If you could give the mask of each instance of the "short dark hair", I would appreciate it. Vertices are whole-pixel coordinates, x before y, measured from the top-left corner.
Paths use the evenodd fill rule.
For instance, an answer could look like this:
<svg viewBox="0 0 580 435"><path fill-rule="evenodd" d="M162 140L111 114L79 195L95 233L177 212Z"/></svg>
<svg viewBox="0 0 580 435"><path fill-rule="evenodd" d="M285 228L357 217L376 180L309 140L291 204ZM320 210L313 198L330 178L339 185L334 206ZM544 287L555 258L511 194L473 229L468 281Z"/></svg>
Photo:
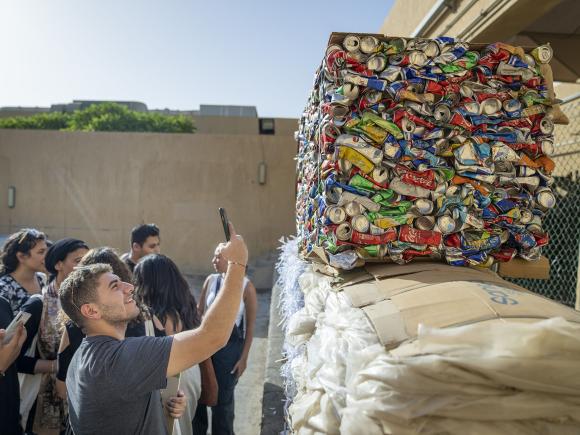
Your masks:
<svg viewBox="0 0 580 435"><path fill-rule="evenodd" d="M136 243L142 246L148 238L154 236L159 237L160 231L158 227L154 224L143 224L133 228L131 232L131 244Z"/></svg>
<svg viewBox="0 0 580 435"><path fill-rule="evenodd" d="M106 273L112 273L112 268L107 264L94 264L92 265L76 267L63 282L60 287L59 292L59 297L62 308L66 314L75 324L81 328L83 327L83 316L80 310L81 306L88 303L93 303L97 301L97 284L100 277Z"/></svg>

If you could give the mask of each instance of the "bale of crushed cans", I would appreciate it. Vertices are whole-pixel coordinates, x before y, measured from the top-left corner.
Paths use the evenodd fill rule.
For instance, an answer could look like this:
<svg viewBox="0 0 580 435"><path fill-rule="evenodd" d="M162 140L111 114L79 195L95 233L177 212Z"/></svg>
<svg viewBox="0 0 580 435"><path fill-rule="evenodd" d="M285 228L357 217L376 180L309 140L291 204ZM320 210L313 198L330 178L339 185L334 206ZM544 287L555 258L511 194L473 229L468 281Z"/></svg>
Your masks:
<svg viewBox="0 0 580 435"><path fill-rule="evenodd" d="M351 269L368 261L408 262L417 257L440 258L452 265L477 265L489 267L495 262L506 262L517 256L527 260L537 260L549 238L542 225L545 215L557 203L552 191L554 163L550 156L554 151L553 124L566 122L555 100L549 63L553 54L549 44L526 50L503 43L470 44L445 37L433 39L409 39L379 35L332 33L296 136L299 146L297 162L297 232L302 256L317 256L338 269Z"/></svg>

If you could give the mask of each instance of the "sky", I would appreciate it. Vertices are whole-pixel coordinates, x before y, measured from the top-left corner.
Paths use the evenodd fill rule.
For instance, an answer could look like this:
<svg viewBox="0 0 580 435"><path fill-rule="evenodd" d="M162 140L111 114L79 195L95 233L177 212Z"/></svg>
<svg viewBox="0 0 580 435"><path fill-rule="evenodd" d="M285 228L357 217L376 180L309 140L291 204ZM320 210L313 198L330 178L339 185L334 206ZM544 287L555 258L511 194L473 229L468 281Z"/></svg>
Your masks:
<svg viewBox="0 0 580 435"><path fill-rule="evenodd" d="M185 0L0 0L0 106L47 106L79 99L142 101L151 109L197 110L200 104L243 105L256 106L260 117L299 117L306 103L314 73L322 58L331 31L377 33L392 6L393 0L383 0L371 2L304 0L271 1L215 0L206 2Z"/></svg>

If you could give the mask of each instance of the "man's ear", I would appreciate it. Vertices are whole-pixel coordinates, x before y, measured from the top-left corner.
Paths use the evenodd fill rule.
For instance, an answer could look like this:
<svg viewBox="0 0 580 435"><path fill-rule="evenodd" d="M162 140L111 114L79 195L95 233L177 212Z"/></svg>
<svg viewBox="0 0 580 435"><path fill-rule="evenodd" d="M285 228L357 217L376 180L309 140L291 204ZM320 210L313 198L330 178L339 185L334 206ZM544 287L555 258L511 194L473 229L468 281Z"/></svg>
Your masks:
<svg viewBox="0 0 580 435"><path fill-rule="evenodd" d="M56 263L54 267L57 272L62 270L62 267L63 263L64 262L60 261Z"/></svg>
<svg viewBox="0 0 580 435"><path fill-rule="evenodd" d="M94 320L98 320L102 317L101 316L100 310L95 306L97 305L90 303L86 303L88 304L84 304L80 307L80 311L83 316L89 319Z"/></svg>
<svg viewBox="0 0 580 435"><path fill-rule="evenodd" d="M132 244L132 250L138 252L140 252L142 248L142 247L139 243L135 242L133 243Z"/></svg>

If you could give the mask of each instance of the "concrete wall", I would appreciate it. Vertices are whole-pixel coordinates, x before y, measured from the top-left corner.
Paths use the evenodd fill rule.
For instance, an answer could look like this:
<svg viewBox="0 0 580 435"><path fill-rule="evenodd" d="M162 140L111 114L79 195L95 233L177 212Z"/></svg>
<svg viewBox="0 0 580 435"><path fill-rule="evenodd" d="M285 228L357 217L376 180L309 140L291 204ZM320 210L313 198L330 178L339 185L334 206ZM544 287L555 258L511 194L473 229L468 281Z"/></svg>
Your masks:
<svg viewBox="0 0 580 435"><path fill-rule="evenodd" d="M193 120L199 134L244 134L259 135L259 118L237 117L209 116L194 116ZM293 137L294 131L298 130L298 120L285 118L273 118L275 126L275 136L282 136Z"/></svg>
<svg viewBox="0 0 580 435"><path fill-rule="evenodd" d="M224 237L216 208L223 206L241 234L246 238L252 256L256 257L275 248L279 237L294 233L295 154L296 146L292 136L118 133L100 133L0 130L0 234L11 233L22 227L35 227L45 231L53 241L66 236L82 238L92 246L108 245L123 250L128 248L130 227L143 222L154 222L161 227L162 251L173 258L185 272L205 273L210 271L210 259L214 246ZM261 160L267 163L267 183L261 186L257 181L258 165ZM8 186L16 186L16 207L10 210L7 205Z"/></svg>

